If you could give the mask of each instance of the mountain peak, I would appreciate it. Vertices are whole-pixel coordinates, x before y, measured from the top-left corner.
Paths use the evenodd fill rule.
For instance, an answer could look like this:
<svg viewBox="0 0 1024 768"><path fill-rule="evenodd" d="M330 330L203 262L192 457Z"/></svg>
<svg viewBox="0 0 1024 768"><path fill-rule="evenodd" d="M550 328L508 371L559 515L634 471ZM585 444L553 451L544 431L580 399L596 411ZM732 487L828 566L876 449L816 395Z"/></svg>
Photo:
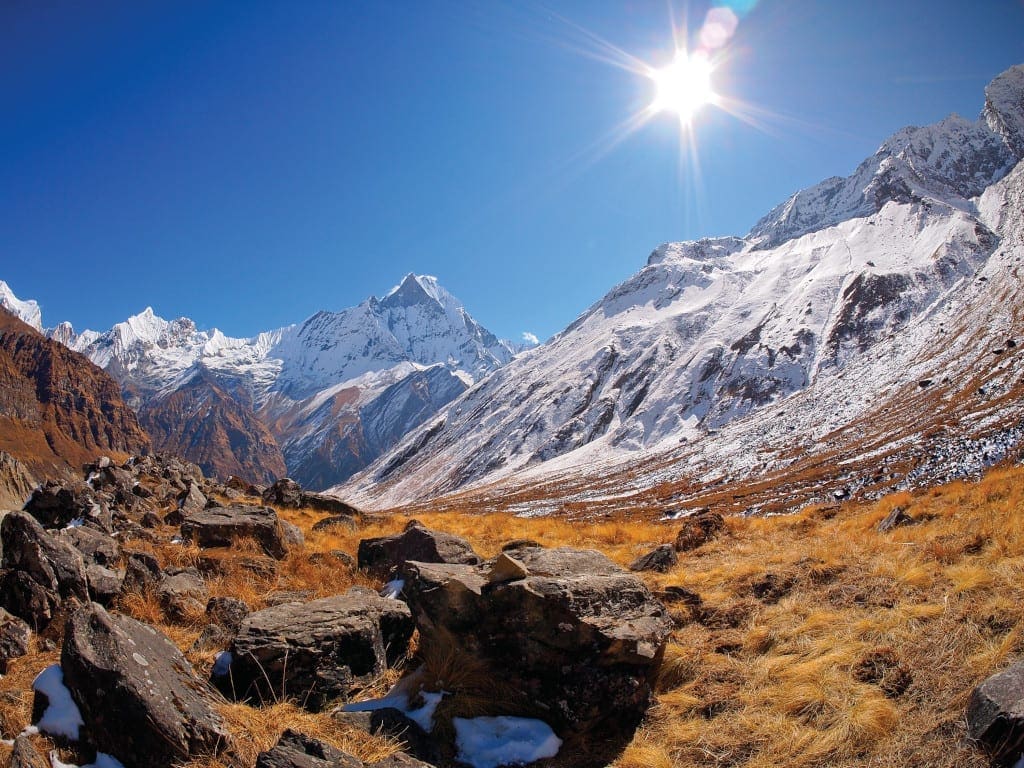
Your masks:
<svg viewBox="0 0 1024 768"><path fill-rule="evenodd" d="M996 77L985 89L985 104L982 115L989 128L1001 137L1017 158L1024 158L1024 63L1010 68Z"/></svg>
<svg viewBox="0 0 1024 768"><path fill-rule="evenodd" d="M459 303L438 282L437 277L426 275L420 275L410 272L403 279L400 284L387 293L380 303L384 308L405 307L430 303L435 303L443 307Z"/></svg>
<svg viewBox="0 0 1024 768"><path fill-rule="evenodd" d="M5 281L0 280L0 306L6 309L27 324L41 332L42 328L40 307L35 300L20 300L13 292Z"/></svg>

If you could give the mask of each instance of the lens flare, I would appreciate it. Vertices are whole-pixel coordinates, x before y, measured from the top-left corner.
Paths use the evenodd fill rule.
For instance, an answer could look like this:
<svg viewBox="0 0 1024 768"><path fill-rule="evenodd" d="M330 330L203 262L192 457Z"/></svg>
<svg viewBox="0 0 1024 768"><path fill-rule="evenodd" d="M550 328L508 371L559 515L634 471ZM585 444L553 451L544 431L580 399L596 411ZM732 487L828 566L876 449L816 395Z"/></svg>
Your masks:
<svg viewBox="0 0 1024 768"><path fill-rule="evenodd" d="M701 107L715 101L711 78L713 66L710 60L699 52L692 55L681 49L676 54L672 63L662 69L652 70L649 75L656 85L656 94L650 110L657 112L666 111L675 113L684 121L689 121Z"/></svg>

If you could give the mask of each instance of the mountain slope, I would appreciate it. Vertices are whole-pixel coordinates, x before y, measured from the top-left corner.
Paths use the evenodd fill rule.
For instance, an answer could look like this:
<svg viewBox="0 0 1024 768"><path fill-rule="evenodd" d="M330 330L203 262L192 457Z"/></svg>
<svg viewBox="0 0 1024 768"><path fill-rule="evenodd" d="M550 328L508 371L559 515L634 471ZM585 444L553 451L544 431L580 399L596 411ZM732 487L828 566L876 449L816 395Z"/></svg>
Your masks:
<svg viewBox="0 0 1024 768"><path fill-rule="evenodd" d="M116 382L86 358L49 339L5 310L0 308L0 450L15 458L38 478L65 472L69 465L76 468L104 453L127 454L147 451L151 443L131 410L125 405Z"/></svg>
<svg viewBox="0 0 1024 768"><path fill-rule="evenodd" d="M432 277L409 274L383 298L371 297L357 306L336 312L319 312L301 324L263 333L251 339L229 338L217 330L201 331L187 317L167 322L149 308L101 334L89 330L77 335L66 322L52 330L49 335L86 355L118 379L128 400L154 431L158 445L173 449L213 473L241 474L252 479L267 479L287 473L309 488L323 488L339 482L366 465L480 377L510 361L517 350L479 325L459 302ZM199 407L204 402L216 403L205 410Z"/></svg>
<svg viewBox="0 0 1024 768"><path fill-rule="evenodd" d="M696 477L770 470L779 444L789 444L796 455L809 448L808 433L822 436L856 422L901 386L919 387L905 378L913 360L923 365L954 326L981 348L1004 346L1013 322L982 320L992 308L976 280L1014 291L1020 278L1008 265L1018 256L1022 225L1018 198L1020 149L1024 142L1024 67L1014 67L987 87L984 115L973 123L954 116L933 126L900 130L847 179L832 179L796 195L759 222L748 236L669 244L655 250L644 269L612 291L548 344L520 357L478 385L343 488L365 504L381 506L502 482L498 496L514 484L574 486L573 471L594 481L615 466L625 475L640 465L666 464L637 484L655 484L688 474L677 462L686 454ZM971 379L975 371L954 357L933 377ZM770 410L779 420L768 425L757 414ZM710 469L727 454L730 470ZM744 451L733 455L731 445L743 443ZM975 276L993 268L992 278Z"/></svg>

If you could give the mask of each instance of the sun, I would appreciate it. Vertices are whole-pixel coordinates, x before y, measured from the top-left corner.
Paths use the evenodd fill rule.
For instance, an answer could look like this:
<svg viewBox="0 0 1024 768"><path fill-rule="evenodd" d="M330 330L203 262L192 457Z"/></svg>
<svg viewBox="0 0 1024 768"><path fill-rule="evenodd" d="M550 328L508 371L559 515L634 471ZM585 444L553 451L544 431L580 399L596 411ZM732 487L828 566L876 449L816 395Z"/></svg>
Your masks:
<svg viewBox="0 0 1024 768"><path fill-rule="evenodd" d="M699 52L692 55L683 50L678 50L672 63L662 69L652 70L647 74L656 85L656 94L650 108L654 112L667 111L677 114L682 122L688 122L705 104L714 103L716 97L712 87L711 77L713 70L713 64L707 56Z"/></svg>

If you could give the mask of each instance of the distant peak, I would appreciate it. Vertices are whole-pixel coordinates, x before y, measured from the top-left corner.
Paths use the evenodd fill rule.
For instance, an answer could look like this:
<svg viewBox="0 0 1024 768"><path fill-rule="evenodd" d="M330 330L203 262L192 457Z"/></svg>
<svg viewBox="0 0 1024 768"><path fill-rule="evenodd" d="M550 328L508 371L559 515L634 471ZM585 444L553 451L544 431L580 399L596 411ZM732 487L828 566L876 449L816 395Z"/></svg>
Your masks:
<svg viewBox="0 0 1024 768"><path fill-rule="evenodd" d="M33 300L20 300L13 292L5 281L0 280L0 306L6 309L21 320L37 330L42 331L41 311L37 302Z"/></svg>
<svg viewBox="0 0 1024 768"><path fill-rule="evenodd" d="M411 306L433 302L443 306L457 303L449 293L439 285L437 278L433 276L408 273L398 285L389 291L381 301L381 305L388 308L403 306Z"/></svg>

